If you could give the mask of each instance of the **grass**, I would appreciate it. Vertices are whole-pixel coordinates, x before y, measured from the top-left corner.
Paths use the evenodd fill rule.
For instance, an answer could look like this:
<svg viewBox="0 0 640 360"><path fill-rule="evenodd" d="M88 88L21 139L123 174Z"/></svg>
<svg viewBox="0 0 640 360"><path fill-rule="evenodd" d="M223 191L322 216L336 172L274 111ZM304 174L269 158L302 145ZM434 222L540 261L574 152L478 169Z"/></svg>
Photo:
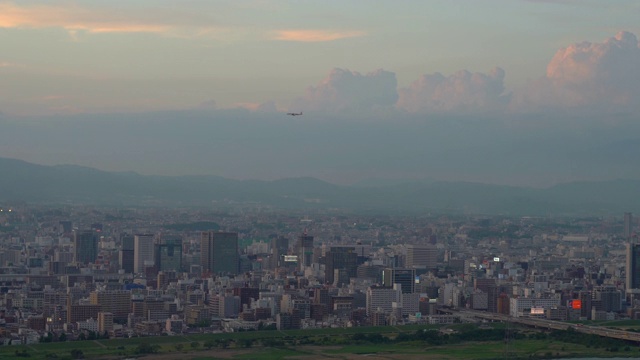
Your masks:
<svg viewBox="0 0 640 360"><path fill-rule="evenodd" d="M255 350L250 353L246 354L240 354L233 357L235 359L263 360L282 359L286 357L293 356L300 356L309 355L310 353L306 351L299 350L295 350L288 348L281 349L277 348L269 348L267 349Z"/></svg>
<svg viewBox="0 0 640 360"><path fill-rule="evenodd" d="M293 356L303 358L333 357L348 354L386 354L397 357L404 355L414 358L423 354L429 358L454 359L487 359L504 358L506 347L503 341L469 342L439 346L433 346L417 340L400 343L354 343L345 335L361 333L366 334L378 333L393 338L400 332L415 332L416 330L437 328L437 326L426 326L413 325L396 327L366 327L348 328L249 332L213 334L196 334L181 336L164 336L124 339L81 341L13 346L0 346L0 359L26 359L14 356L16 351L26 350L33 360L47 359L47 354L55 354L58 360L71 358L71 349L81 350L86 358L108 357L112 359L119 358L134 357L138 345L144 343L158 347L159 354L170 354L186 358L212 359L220 349L205 353L204 343L209 340L217 340L230 339L235 341L232 351L240 351L232 355L234 359L282 359ZM520 339L509 343L509 359L552 356L575 357L579 356L594 357L630 356L639 354L637 347L632 346L630 351L609 352L604 349L589 348L582 345L549 340ZM279 347L263 347L259 340L267 340L276 338L299 344ZM252 348L241 348L242 340L255 340ZM196 342L200 345L195 349L191 347L191 342ZM469 325L452 326L460 329ZM176 348L182 346L181 355ZM308 341L315 345L303 345Z"/></svg>
<svg viewBox="0 0 640 360"><path fill-rule="evenodd" d="M162 353L176 352L175 345L182 344L185 351L193 351L189 345L193 342L199 342L201 350L205 341L226 339L239 340L251 339L255 340L275 338L279 339L294 338L312 338L327 337L335 340L344 335L362 333L366 334L375 333L388 334L402 332L413 332L419 329L436 328L436 326L414 325L397 327L362 327L275 331L255 331L232 333L208 334L192 334L181 336L166 336L144 337L125 339L106 339L91 341L76 341L32 344L34 345L0 346L0 359L16 359L15 350L21 351L25 349L30 355L29 359L46 359L46 354L56 354L59 359L70 358L70 351L74 349L81 350L86 358L93 358L104 355L125 356L133 356L138 345L144 343L151 345L158 345Z"/></svg>

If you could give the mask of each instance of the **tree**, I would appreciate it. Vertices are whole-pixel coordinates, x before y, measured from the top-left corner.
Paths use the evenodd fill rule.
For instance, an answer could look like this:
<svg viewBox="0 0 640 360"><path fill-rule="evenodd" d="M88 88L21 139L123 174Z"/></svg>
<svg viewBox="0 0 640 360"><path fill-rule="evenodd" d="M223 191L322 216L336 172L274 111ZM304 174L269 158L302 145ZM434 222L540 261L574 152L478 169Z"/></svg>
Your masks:
<svg viewBox="0 0 640 360"><path fill-rule="evenodd" d="M190 348L197 349L200 345L200 343L195 341L193 342L191 342L190 346L192 347Z"/></svg>
<svg viewBox="0 0 640 360"><path fill-rule="evenodd" d="M243 340L242 341L242 347L247 348L251 348L253 344L253 339L245 339Z"/></svg>
<svg viewBox="0 0 640 360"><path fill-rule="evenodd" d="M181 343L179 343L174 346L177 351L182 351L184 347L185 346Z"/></svg>
<svg viewBox="0 0 640 360"><path fill-rule="evenodd" d="M83 359L84 357L84 355L82 351L78 349L72 349L70 352L72 359Z"/></svg>
<svg viewBox="0 0 640 360"><path fill-rule="evenodd" d="M199 321L196 325L196 327L207 327L211 325L211 321L207 319Z"/></svg>
<svg viewBox="0 0 640 360"><path fill-rule="evenodd" d="M14 353L16 357L28 357L32 356L25 350L27 349L22 349L21 351L17 350L16 349Z"/></svg>
<svg viewBox="0 0 640 360"><path fill-rule="evenodd" d="M67 337L66 333L62 332L59 337L58 340L58 341L63 342L67 341Z"/></svg>
<svg viewBox="0 0 640 360"><path fill-rule="evenodd" d="M156 352L156 348L150 345L149 343L144 342L142 343L141 343L137 346L136 351L137 354L151 354Z"/></svg>
<svg viewBox="0 0 640 360"><path fill-rule="evenodd" d="M212 347L216 346L216 342L215 341L210 339L211 340L207 340L204 344L204 348L205 347L210 350Z"/></svg>

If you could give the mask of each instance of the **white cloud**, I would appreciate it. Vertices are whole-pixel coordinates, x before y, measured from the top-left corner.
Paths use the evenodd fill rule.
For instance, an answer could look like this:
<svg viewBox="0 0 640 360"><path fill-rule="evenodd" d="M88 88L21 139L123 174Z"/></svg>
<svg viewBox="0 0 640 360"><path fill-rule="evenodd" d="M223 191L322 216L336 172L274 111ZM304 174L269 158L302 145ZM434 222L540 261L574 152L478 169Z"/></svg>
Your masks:
<svg viewBox="0 0 640 360"><path fill-rule="evenodd" d="M426 74L415 81L408 87L400 89L397 107L410 112L421 113L464 112L462 113L481 111L496 111L504 109L508 96L504 95L504 82L505 72L500 68L495 68L487 74L479 73L473 73L463 70L447 77L440 73Z"/></svg>
<svg viewBox="0 0 640 360"><path fill-rule="evenodd" d="M368 110L381 107L392 107L396 102L398 97L397 92L397 82L395 74L381 69L365 74L344 69L334 68L318 85L307 88L304 97L297 99L292 107L295 111L302 110L325 111L329 112L351 110L357 111Z"/></svg>

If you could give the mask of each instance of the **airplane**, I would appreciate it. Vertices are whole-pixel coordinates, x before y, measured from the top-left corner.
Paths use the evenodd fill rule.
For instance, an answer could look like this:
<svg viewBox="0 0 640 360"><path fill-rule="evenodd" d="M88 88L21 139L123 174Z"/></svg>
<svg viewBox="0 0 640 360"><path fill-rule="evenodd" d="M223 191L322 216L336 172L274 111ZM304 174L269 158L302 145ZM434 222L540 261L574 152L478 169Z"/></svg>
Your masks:
<svg viewBox="0 0 640 360"><path fill-rule="evenodd" d="M298 116L303 115L303 112L296 113L292 112L288 113L287 114L287 115L294 116Z"/></svg>

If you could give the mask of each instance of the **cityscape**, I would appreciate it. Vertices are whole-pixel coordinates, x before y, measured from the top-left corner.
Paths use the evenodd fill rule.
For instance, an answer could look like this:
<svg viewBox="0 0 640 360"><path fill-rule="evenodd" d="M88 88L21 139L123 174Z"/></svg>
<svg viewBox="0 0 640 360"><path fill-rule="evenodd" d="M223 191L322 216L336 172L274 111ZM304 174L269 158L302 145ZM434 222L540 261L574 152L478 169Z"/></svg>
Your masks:
<svg viewBox="0 0 640 360"><path fill-rule="evenodd" d="M259 360L497 360L634 358L640 353L640 166L640 50L637 0L332 1L0 0L0 253L0 359L202 360L206 359Z"/></svg>
<svg viewBox="0 0 640 360"><path fill-rule="evenodd" d="M57 206L7 205L0 208L1 238L1 338L4 345L38 343L47 337L69 341L99 337L108 338L230 332L269 329L281 330L417 324L449 324L467 321L457 310L472 310L518 318L537 318L560 321L636 319L640 316L640 245L637 241L637 219L629 212L620 217L551 218L450 215L404 217L365 215L326 211L298 214L270 208L241 208L224 212L202 209L130 208L105 208L86 206Z"/></svg>

